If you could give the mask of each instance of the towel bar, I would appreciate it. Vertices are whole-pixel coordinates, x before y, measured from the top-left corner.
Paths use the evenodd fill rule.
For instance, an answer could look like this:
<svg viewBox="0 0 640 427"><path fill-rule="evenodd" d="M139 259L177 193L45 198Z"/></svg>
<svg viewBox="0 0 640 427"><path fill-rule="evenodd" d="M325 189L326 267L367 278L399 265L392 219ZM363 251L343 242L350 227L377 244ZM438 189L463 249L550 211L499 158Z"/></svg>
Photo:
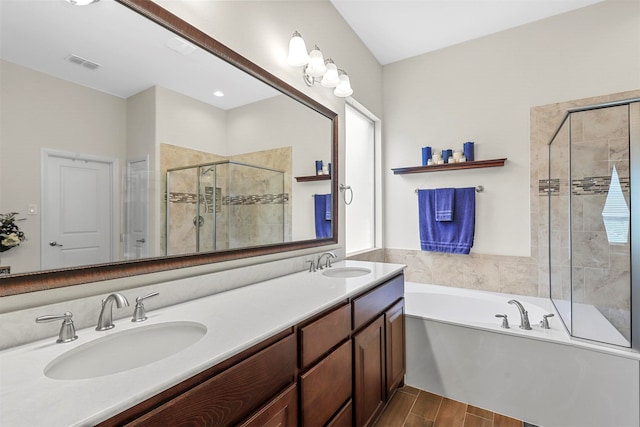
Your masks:
<svg viewBox="0 0 640 427"><path fill-rule="evenodd" d="M484 187L481 185L477 186L475 188L476 193L480 193L480 192L484 191ZM415 194L417 194L419 190L417 187L414 191Z"/></svg>

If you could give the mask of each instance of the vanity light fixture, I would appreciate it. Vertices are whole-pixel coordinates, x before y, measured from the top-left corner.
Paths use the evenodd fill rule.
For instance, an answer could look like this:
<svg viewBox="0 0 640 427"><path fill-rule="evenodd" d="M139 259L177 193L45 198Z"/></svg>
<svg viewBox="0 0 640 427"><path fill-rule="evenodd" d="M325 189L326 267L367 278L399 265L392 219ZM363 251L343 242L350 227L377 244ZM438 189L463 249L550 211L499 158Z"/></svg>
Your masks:
<svg viewBox="0 0 640 427"><path fill-rule="evenodd" d="M308 54L306 45L302 37L298 31L295 31L292 36L289 42L289 51L287 61L290 65L298 67L303 67L303 80L308 86L312 86L318 82L324 87L329 88L334 88L334 95L340 97L348 97L353 93L347 73L343 70L339 69L331 58L324 59L322 52L316 44Z"/></svg>
<svg viewBox="0 0 640 427"><path fill-rule="evenodd" d="M71 4L77 6L85 6L94 3L98 2L100 0L66 0Z"/></svg>

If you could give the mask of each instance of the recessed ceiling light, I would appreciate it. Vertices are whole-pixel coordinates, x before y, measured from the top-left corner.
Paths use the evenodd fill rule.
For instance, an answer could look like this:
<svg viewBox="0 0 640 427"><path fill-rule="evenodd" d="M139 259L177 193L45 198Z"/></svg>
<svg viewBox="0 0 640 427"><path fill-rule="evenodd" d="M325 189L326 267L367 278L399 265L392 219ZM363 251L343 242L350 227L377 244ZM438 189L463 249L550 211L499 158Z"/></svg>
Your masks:
<svg viewBox="0 0 640 427"><path fill-rule="evenodd" d="M224 95L224 93L222 91L218 90L214 92L213 95L217 97L223 97Z"/></svg>
<svg viewBox="0 0 640 427"><path fill-rule="evenodd" d="M66 0L71 4L77 6L84 6L100 1L98 0Z"/></svg>

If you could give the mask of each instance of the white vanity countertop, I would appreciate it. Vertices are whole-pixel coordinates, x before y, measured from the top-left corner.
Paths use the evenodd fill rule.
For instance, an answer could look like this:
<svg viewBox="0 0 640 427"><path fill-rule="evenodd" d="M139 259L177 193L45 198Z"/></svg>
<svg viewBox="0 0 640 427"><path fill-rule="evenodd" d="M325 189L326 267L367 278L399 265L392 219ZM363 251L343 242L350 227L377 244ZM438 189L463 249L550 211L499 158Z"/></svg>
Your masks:
<svg viewBox="0 0 640 427"><path fill-rule="evenodd" d="M363 267L372 270L368 275L351 278L327 278L320 273L300 272L147 313L149 319L142 323L132 323L128 317L114 322L116 327L109 331L98 332L91 328L77 331L78 339L70 343L57 344L54 337L0 352L0 426L88 426L103 421L152 396L332 306L391 278L404 270L404 265L341 260L332 267ZM204 324L208 330L202 339L178 353L148 365L119 373L90 379L74 380L53 380L44 375L44 368L58 356L92 340L133 328L169 321L190 321ZM121 357L128 357L125 349Z"/></svg>

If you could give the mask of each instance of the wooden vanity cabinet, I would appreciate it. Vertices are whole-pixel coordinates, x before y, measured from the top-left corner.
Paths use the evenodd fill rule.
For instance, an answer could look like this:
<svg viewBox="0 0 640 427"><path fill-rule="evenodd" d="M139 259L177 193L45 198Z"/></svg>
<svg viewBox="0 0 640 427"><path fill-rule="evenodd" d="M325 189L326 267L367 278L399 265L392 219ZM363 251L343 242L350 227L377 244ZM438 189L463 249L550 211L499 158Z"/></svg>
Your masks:
<svg viewBox="0 0 640 427"><path fill-rule="evenodd" d="M405 370L404 276L400 274L394 278L337 305L284 331L162 392L100 424L102 426L195 426L290 427L294 426L363 427L371 425L397 388L402 385Z"/></svg>
<svg viewBox="0 0 640 427"><path fill-rule="evenodd" d="M404 315L404 276L400 275L352 300L354 364L354 424L359 427L369 426L373 423L396 388L402 384L405 372L405 346Z"/></svg>

